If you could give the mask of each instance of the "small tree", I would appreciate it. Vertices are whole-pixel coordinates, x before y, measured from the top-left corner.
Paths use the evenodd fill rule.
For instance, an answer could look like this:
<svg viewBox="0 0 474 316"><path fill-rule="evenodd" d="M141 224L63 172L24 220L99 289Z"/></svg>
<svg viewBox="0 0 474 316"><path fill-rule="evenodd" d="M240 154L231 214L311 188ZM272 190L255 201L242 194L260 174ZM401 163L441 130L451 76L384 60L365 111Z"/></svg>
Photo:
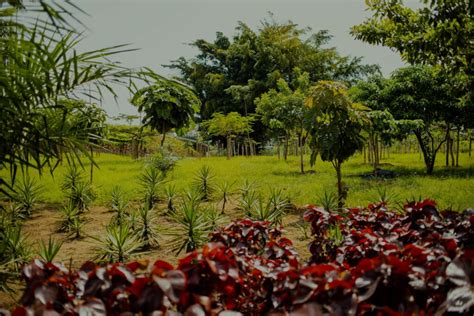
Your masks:
<svg viewBox="0 0 474 316"><path fill-rule="evenodd" d="M311 109L311 119L309 119L307 129L311 136L310 146L312 151L311 160L311 164L314 164L315 154L319 153L323 161L330 161L336 170L337 176L337 183L339 203L339 207L343 206L346 193L343 187L342 182L341 167L343 162L353 155L356 151L362 147L364 139L361 135L363 127L363 117L361 114L362 106L352 103L347 96L345 85L336 82L326 81L321 81L311 88L306 103Z"/></svg>
<svg viewBox="0 0 474 316"><path fill-rule="evenodd" d="M202 126L207 132L211 136L222 136L226 138L227 142L227 159L230 159L232 155L232 138L242 134L252 132L252 128L251 125L254 120L254 117L248 116L242 116L236 112L232 112L224 116L222 113L215 113L212 115L212 119L203 122Z"/></svg>
<svg viewBox="0 0 474 316"><path fill-rule="evenodd" d="M285 131L285 152L284 156L286 161L288 146L288 139L292 132L297 134L300 153L300 172L304 174L304 168L303 149L307 136L304 125L308 110L304 103L306 97L305 93L309 86L309 74L305 72L302 73L297 67L294 72L296 79L290 84L294 87L294 91L284 79L279 79L277 83L278 90L272 89L255 100L257 113L261 114L261 119L264 124L273 129L281 129Z"/></svg>
<svg viewBox="0 0 474 316"><path fill-rule="evenodd" d="M194 117L195 113L199 111L200 104L199 100L191 89L180 83L162 78L156 78L156 84L144 88L137 91L131 100L132 104L138 107L138 112L144 112L144 116L142 122L144 126L149 126L162 134L161 147L163 147L166 133L174 128L179 129L188 126L190 122Z"/></svg>

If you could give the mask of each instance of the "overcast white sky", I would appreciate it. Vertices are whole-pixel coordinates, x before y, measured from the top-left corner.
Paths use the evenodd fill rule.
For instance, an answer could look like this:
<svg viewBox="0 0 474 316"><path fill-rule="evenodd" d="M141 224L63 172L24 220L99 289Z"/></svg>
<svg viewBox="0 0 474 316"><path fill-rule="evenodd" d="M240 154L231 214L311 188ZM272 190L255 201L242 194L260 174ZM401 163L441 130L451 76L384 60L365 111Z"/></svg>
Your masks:
<svg viewBox="0 0 474 316"><path fill-rule="evenodd" d="M90 14L80 19L87 25L86 38L82 44L83 49L92 49L126 43L141 50L119 57L123 64L130 67L148 66L164 75L174 75L171 71L160 66L182 56L189 58L196 54L196 49L185 44L199 38L213 40L218 30L229 36L234 34L237 21L243 21L254 29L259 26L261 20L267 17L269 11L273 13L276 20L281 21L291 20L303 27L309 26L314 30L327 29L334 37L330 44L336 47L342 55L363 56L366 63L375 63L381 65L384 74L388 74L395 69L403 65L397 53L391 52L388 48L371 46L355 40L349 34L350 27L363 21L369 14L365 9L365 0L155 0L77 0L73 2ZM136 110L127 101L129 97L127 92L119 90L119 105L109 98L102 104L111 116L121 113L133 114ZM404 1L409 5L416 5L417 1Z"/></svg>

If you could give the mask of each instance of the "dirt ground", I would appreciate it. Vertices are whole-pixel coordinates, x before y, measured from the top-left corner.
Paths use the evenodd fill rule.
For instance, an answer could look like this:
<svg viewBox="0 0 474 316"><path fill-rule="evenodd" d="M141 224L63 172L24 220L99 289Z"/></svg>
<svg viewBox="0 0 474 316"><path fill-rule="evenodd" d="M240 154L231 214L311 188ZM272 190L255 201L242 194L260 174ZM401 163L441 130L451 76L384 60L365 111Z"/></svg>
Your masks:
<svg viewBox="0 0 474 316"><path fill-rule="evenodd" d="M105 232L105 227L109 222L113 214L107 207L100 206L92 207L85 215L87 221L84 227L84 237L78 240L67 239L65 234L55 232L56 222L60 219L58 209L60 205L44 204L37 207L33 214L32 218L28 219L23 226L23 231L31 245L34 252L38 253L40 240L47 241L51 235L54 239L64 241L55 261L63 262L66 266L70 266L74 268L79 268L85 261L92 260L95 254L94 248L99 244L95 238L100 238ZM283 225L286 237L292 240L301 257L302 261L306 260L309 256L307 246L309 239L304 240L302 230L298 224L302 223L302 215L305 209L298 209L284 217ZM184 252L178 255L166 250L167 235L160 234L160 247L144 253L139 254L136 258L146 258L152 261L159 259L166 261L174 265L178 263L179 258L185 257ZM17 294L11 295L0 292L0 308L11 308L19 300L23 285L19 282L11 286L17 290ZM226 223L242 217L242 214L231 204L226 209ZM160 216L157 223L158 231L171 227L172 223L168 220L166 216ZM159 204L157 212L163 213L164 206Z"/></svg>

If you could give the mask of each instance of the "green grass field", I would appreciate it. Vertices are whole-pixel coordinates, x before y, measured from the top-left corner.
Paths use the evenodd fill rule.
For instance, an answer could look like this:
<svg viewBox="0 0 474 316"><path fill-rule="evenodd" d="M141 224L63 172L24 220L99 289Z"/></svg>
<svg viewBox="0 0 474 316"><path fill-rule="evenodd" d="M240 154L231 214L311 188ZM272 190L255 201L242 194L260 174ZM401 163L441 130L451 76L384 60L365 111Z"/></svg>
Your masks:
<svg viewBox="0 0 474 316"><path fill-rule="evenodd" d="M362 206L377 199L379 191L386 188L387 192L394 196L393 202L403 202L408 199L429 197L436 200L441 208L451 208L461 210L474 206L474 180L473 175L474 159L463 153L460 157L460 168L444 168L443 163L443 156L439 154L434 175L428 177L424 173L424 164L419 154L391 154L389 159L382 160L382 168L395 171L400 176L389 180L369 180L361 178L359 174L370 172L372 167L363 163L362 155L356 155L343 165L343 180L349 187L348 206ZM259 156L255 157L236 157L228 161L223 157L201 158L186 158L179 160L175 169L168 177L168 184L174 184L179 191L191 186L195 172L204 165L210 166L216 176L216 183L236 181L235 188L239 187L245 179L256 182L262 192L268 191L270 187L286 189L297 206L316 202L325 191L336 192L336 184L335 172L331 164L318 160L313 168L306 166L308 173L304 175L299 174L298 157L290 156L288 162L269 156ZM109 198L109 192L114 185L120 185L133 198L140 199L138 177L143 170L144 162L140 160L134 161L128 157L109 154L99 154L95 159L100 168L94 168L94 185L98 194L97 205L104 205ZM48 172L42 175L40 180L44 188L41 200L47 203L60 203L64 201L64 195L60 188L66 170L66 166L59 166L52 177ZM89 173L89 168L86 164L84 172L86 177ZM30 171L31 176L39 177L36 171ZM2 176L6 176L7 172L3 169Z"/></svg>

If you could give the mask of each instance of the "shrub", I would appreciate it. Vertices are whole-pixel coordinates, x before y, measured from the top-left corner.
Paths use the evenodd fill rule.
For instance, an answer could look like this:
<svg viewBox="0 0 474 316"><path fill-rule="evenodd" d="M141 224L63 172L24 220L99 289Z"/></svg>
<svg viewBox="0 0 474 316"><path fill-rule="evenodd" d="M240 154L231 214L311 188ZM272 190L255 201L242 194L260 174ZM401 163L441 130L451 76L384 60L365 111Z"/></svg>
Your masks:
<svg viewBox="0 0 474 316"><path fill-rule="evenodd" d="M215 176L209 166L204 166L196 173L194 181L194 186L198 192L200 192L203 201L209 201L212 196L216 190L216 187L214 182Z"/></svg>
<svg viewBox="0 0 474 316"><path fill-rule="evenodd" d="M30 217L34 206L37 203L41 193L42 189L41 185L34 179L28 176L24 176L22 181L17 182L14 189L15 189L14 199L20 208L21 212L25 214L28 217Z"/></svg>
<svg viewBox="0 0 474 316"><path fill-rule="evenodd" d="M152 167L158 170L166 177L167 174L173 170L175 166L178 159L178 157L174 156L172 153L162 149L157 152L152 156L148 159L147 164Z"/></svg>
<svg viewBox="0 0 474 316"><path fill-rule="evenodd" d="M123 262L131 257L133 253L137 252L143 245L138 236L130 228L126 223L121 225L110 225L106 227L106 232L104 238L96 238L98 245L96 248L97 256L96 254L95 259L103 260L107 262Z"/></svg>
<svg viewBox="0 0 474 316"><path fill-rule="evenodd" d="M52 262L61 249L63 242L61 241L57 241L55 240L50 236L48 240L48 243L43 242L45 241L40 241L40 245L39 256L42 260L48 263Z"/></svg>
<svg viewBox="0 0 474 316"><path fill-rule="evenodd" d="M143 249L148 249L151 247L158 247L159 243L158 242L158 234L156 230L156 226L157 214L153 210L146 207L142 207L137 211L138 219L134 229L141 242Z"/></svg>
<svg viewBox="0 0 474 316"><path fill-rule="evenodd" d="M144 200L145 206L150 209L152 209L154 205L159 199L159 193L160 187L164 182L165 178L163 174L157 169L153 167L147 167L142 174L139 179L142 188L142 192Z"/></svg>

